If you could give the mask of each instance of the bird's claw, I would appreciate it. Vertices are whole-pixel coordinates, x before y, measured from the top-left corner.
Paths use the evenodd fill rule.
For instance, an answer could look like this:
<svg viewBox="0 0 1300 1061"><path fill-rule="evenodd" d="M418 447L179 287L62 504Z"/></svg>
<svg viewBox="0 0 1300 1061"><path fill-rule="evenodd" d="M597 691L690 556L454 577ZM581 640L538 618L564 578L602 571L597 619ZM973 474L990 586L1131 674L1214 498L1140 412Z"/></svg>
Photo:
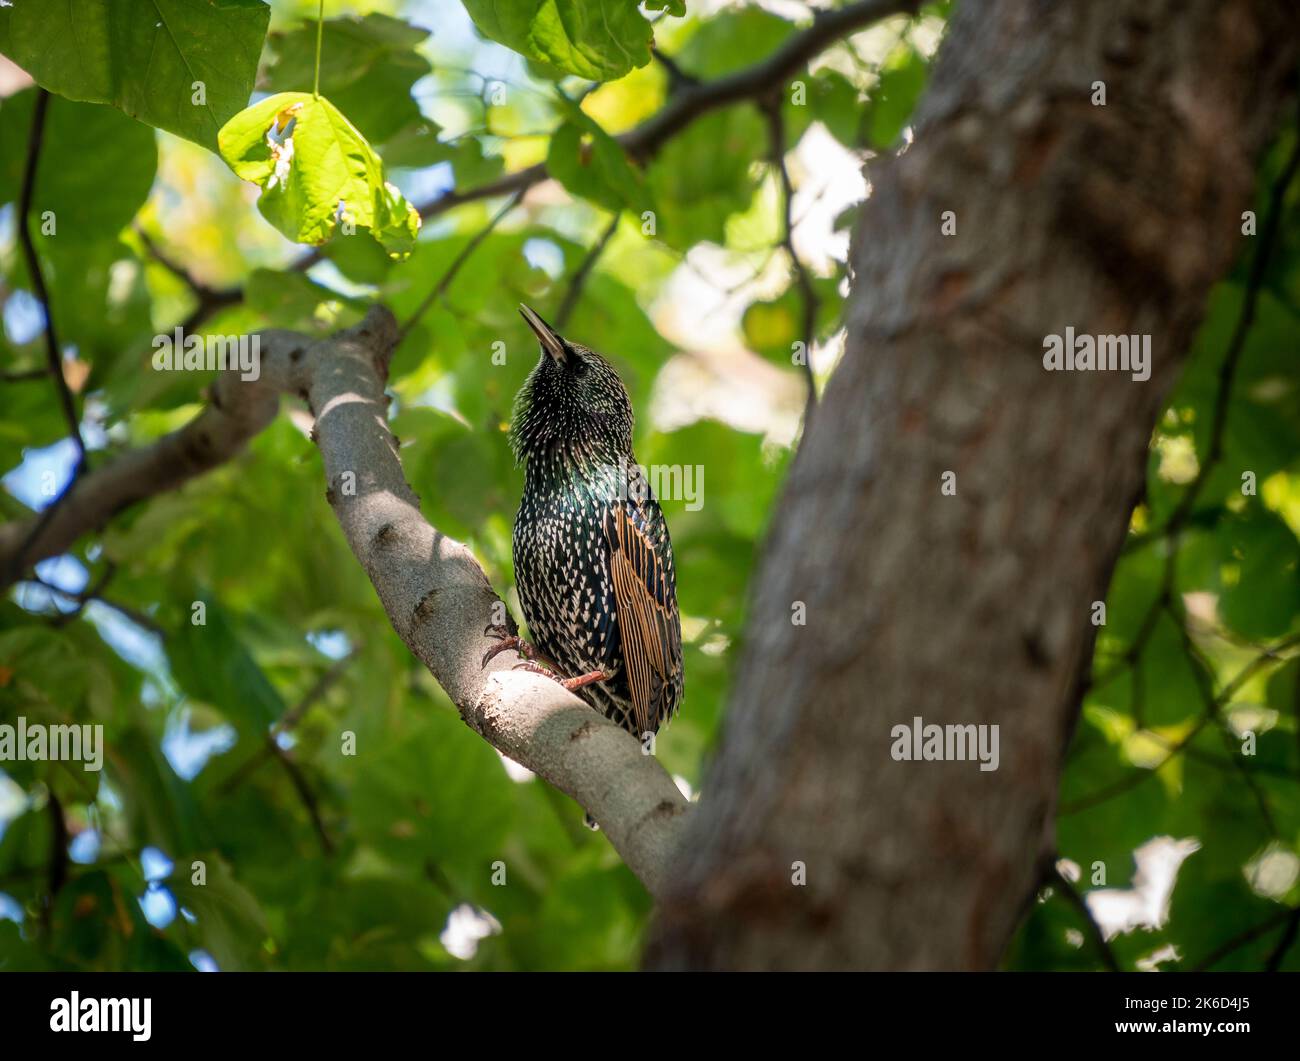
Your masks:
<svg viewBox="0 0 1300 1061"><path fill-rule="evenodd" d="M556 675L541 664L531 660L527 660L515 665L511 670L523 670L527 672L537 674L557 680Z"/></svg>
<svg viewBox="0 0 1300 1061"><path fill-rule="evenodd" d="M489 661L501 653L512 649L529 661L534 660L537 654L533 646L518 636L509 634L501 627L490 626L485 632L485 636L500 636L500 641L485 652L481 662L481 667L486 667Z"/></svg>
<svg viewBox="0 0 1300 1061"><path fill-rule="evenodd" d="M482 657L481 666L485 668L490 661L502 652L518 647L519 638L507 635L499 639L498 643L487 650Z"/></svg>

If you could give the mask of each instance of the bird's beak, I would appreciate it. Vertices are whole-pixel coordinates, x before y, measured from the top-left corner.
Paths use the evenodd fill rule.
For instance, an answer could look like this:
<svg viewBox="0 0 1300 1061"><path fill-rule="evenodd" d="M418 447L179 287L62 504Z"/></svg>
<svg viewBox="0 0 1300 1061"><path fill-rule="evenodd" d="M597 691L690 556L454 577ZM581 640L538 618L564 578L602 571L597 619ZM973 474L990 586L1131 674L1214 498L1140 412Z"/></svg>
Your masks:
<svg viewBox="0 0 1300 1061"><path fill-rule="evenodd" d="M557 332L534 311L526 305L520 304L519 310L521 315L539 340L542 347L552 358L557 364L565 364L568 358L564 342Z"/></svg>

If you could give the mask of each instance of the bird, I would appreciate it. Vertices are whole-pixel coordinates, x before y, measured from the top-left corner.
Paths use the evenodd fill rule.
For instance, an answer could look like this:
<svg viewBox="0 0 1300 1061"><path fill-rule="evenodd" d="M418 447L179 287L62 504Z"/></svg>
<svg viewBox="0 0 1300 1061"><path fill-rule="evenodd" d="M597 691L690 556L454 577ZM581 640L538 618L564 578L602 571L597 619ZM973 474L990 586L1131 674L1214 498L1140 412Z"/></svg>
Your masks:
<svg viewBox="0 0 1300 1061"><path fill-rule="evenodd" d="M528 660L523 666L550 674L592 707L644 741L677 712L683 696L682 646L673 551L665 515L633 453L634 413L626 390L615 368L595 350L564 338L530 307L521 304L520 313L540 344L540 356L515 399L509 437L517 465L524 465L525 486L513 528L513 558L518 595L532 644L498 626L487 631L500 640L485 655L482 663L512 647Z"/></svg>

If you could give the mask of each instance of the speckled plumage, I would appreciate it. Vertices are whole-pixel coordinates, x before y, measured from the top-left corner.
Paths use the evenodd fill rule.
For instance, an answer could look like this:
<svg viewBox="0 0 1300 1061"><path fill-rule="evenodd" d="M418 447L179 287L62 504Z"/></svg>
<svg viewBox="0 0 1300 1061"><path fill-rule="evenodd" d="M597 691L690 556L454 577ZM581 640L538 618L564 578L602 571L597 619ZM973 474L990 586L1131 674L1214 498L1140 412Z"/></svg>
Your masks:
<svg viewBox="0 0 1300 1061"><path fill-rule="evenodd" d="M514 528L513 546L516 583L533 644L567 678L602 670L613 677L576 689L577 695L637 736L655 730L677 710L683 689L680 630L672 547L664 515L632 453L633 412L625 389L615 370L595 351L563 339L525 306L521 311L540 340L541 358L516 397L510 439L517 459L525 465L525 487Z"/></svg>

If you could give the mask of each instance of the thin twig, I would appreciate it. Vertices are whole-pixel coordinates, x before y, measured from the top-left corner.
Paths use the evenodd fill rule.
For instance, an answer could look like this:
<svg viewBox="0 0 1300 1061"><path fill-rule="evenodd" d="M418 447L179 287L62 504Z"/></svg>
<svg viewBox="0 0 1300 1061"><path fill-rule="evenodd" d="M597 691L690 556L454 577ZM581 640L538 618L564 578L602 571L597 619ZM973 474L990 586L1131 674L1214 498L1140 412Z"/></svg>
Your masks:
<svg viewBox="0 0 1300 1061"><path fill-rule="evenodd" d="M410 331L432 304L444 295L467 260L505 217L509 213L518 205L526 193L526 189L521 189L515 193L478 233L464 246L435 286L400 328L398 334L398 344L402 342Z"/></svg>
<svg viewBox="0 0 1300 1061"><path fill-rule="evenodd" d="M237 289L216 289L193 275L190 271L166 254L143 227L138 224L133 227L147 253L160 265L182 282L196 299L197 305L191 316L202 313L205 317L216 309L239 302L242 298L242 292ZM188 321L182 324L182 330L188 330Z"/></svg>
<svg viewBox="0 0 1300 1061"><path fill-rule="evenodd" d="M615 213L599 239L588 252L573 276L555 318L555 327L562 332L577 305L590 274L616 231L620 218L619 214Z"/></svg>
<svg viewBox="0 0 1300 1061"><path fill-rule="evenodd" d="M48 372L55 386L70 435L77 445L78 461L72 477L80 473L86 459L86 450L73 397L63 372L61 349L56 333L52 306L31 232L31 213L35 190L35 181L43 144L43 137L50 96L46 89L38 89L33 110L25 169L18 208L17 229L26 265L36 297L43 310Z"/></svg>
<svg viewBox="0 0 1300 1061"><path fill-rule="evenodd" d="M1286 954L1294 943L1300 930L1300 906L1291 910L1287 926L1274 949L1270 954L1265 964L1265 971L1272 972L1277 972Z"/></svg>
<svg viewBox="0 0 1300 1061"><path fill-rule="evenodd" d="M53 788L48 787L47 804L51 826L51 840L47 871L47 894L41 914L43 927L48 932L54 904L60 891L67 880L68 857L68 832L62 804Z"/></svg>
<svg viewBox="0 0 1300 1061"><path fill-rule="evenodd" d="M56 594L76 604L76 610L61 618L59 626L81 614L85 605L92 600L118 612L133 623L160 637L166 637L166 630L149 616L137 609L101 595L99 589L77 593L63 589L37 576L33 576L23 582L39 586L52 594Z"/></svg>
<svg viewBox="0 0 1300 1061"><path fill-rule="evenodd" d="M342 676L355 657L354 652L335 661L313 684L295 705L284 713L269 730L264 745L255 752L220 785L218 790L221 795L229 794L241 784L268 758L282 751L277 739L280 735L292 730L311 707L323 698Z"/></svg>
<svg viewBox="0 0 1300 1061"><path fill-rule="evenodd" d="M43 137L50 96L45 89L38 87L32 116L27 156L16 221L19 240L35 295L43 310L48 374L54 383L68 428L77 450L77 461L63 490L45 509L13 556L8 569L4 573L4 584L10 584L24 568L27 551L49 524L86 467L86 449L73 397L63 372L61 348L57 337L53 311L30 228L36 176L43 143Z"/></svg>
<svg viewBox="0 0 1300 1061"><path fill-rule="evenodd" d="M807 388L805 411L805 432L816 405L817 399L815 374L811 362L812 348L815 336L818 301L811 278L804 264L796 252L793 241L792 205L794 192L785 158L786 136L780 96L770 99L764 109L768 124L770 159L779 176L782 188L783 214L781 245L786 251L800 291L802 307L801 336L803 347L801 363Z"/></svg>
<svg viewBox="0 0 1300 1061"><path fill-rule="evenodd" d="M272 741L273 753L288 775L311 820L323 853L328 856L334 853L334 844L325 826L316 796L300 767L285 750Z"/></svg>
<svg viewBox="0 0 1300 1061"><path fill-rule="evenodd" d="M663 67L667 74L670 95L700 84L701 79L684 71L676 61L656 47L652 52L653 59Z"/></svg>
<svg viewBox="0 0 1300 1061"><path fill-rule="evenodd" d="M1049 880L1082 916L1087 934L1091 940L1101 960L1110 972L1121 972L1120 967L1113 951L1096 921L1085 899L1062 873L1057 864L1059 856L1052 860Z"/></svg>
<svg viewBox="0 0 1300 1061"><path fill-rule="evenodd" d="M79 617L90 600L101 600L103 592L116 573L116 564L109 561L97 580L84 591L73 595L76 606L72 611L60 614L55 620L55 626L66 625Z"/></svg>
<svg viewBox="0 0 1300 1061"><path fill-rule="evenodd" d="M1213 951L1196 966L1193 971L1198 972L1207 971L1228 955L1262 936L1289 917L1294 918L1296 911L1289 908L1284 908L1264 921L1232 937Z"/></svg>
<svg viewBox="0 0 1300 1061"><path fill-rule="evenodd" d="M1071 802L1062 804L1058 812L1059 816L1067 816L1089 809L1125 792L1158 773L1160 769L1183 751L1200 732L1232 698L1239 689L1264 666L1271 662L1280 662L1282 653L1300 644L1300 634L1283 639L1266 649L1248 663L1212 699L1206 710L1183 738L1171 745L1169 753L1152 769L1136 769L1116 782Z"/></svg>

